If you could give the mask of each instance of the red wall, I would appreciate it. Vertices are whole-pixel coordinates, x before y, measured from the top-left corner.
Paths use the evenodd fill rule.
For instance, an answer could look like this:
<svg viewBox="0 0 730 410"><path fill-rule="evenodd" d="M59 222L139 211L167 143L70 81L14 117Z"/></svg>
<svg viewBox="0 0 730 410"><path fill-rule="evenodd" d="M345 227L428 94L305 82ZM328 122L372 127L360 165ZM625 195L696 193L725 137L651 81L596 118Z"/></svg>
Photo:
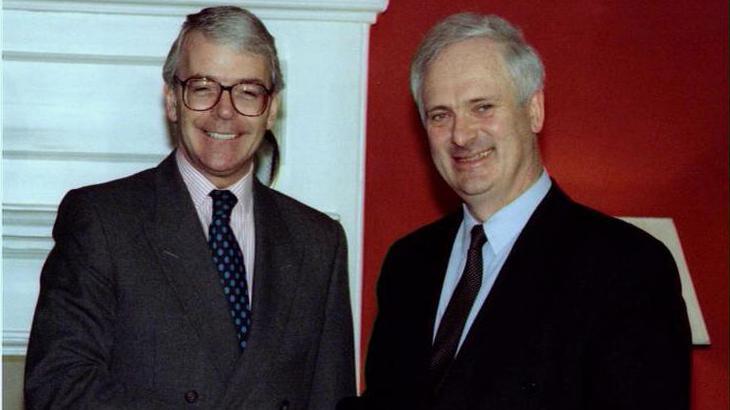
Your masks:
<svg viewBox="0 0 730 410"><path fill-rule="evenodd" d="M363 358L376 310L374 291L381 262L390 244L400 236L440 216L458 203L432 168L417 115L408 90L408 65L413 52L429 27L453 12L468 11L499 14L518 25L543 57L547 72L546 95L546 127L540 136L546 165L550 173L574 199L613 215L672 217L677 227L712 342L710 348L696 348L693 357L693 409L728 409L728 147L728 4L726 0L624 1L583 0L547 2L516 0L471 1L467 0L391 0L388 10L380 16L371 33L367 143L363 312Z"/></svg>

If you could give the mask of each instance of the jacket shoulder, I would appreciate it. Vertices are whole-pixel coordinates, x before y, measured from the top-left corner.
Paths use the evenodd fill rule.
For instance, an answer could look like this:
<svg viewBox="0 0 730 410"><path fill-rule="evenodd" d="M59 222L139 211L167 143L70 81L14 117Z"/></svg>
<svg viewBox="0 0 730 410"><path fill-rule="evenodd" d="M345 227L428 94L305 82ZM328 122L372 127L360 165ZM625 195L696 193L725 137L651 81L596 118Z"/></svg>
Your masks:
<svg viewBox="0 0 730 410"><path fill-rule="evenodd" d="M455 234L461 222L463 216L461 210L449 214L437 220L422 226L398 239L394 242L393 246L417 246L420 244L427 244L433 242L435 238L446 238Z"/></svg>
<svg viewBox="0 0 730 410"><path fill-rule="evenodd" d="M155 212L154 199L156 194L155 179L155 168L142 171L136 174L115 180L70 190L63 198L58 208L58 212L54 228L54 236L67 234L69 229L77 230L85 227L100 226L112 238L134 237L140 229L140 223L151 218Z"/></svg>
<svg viewBox="0 0 730 410"><path fill-rule="evenodd" d="M386 258L391 258L404 252L408 254L418 253L419 254L432 256L436 253L441 254L446 247L450 248L451 245L460 225L463 216L461 210L458 210L426 225L420 227L394 241L388 251Z"/></svg>
<svg viewBox="0 0 730 410"><path fill-rule="evenodd" d="M531 246L540 246L551 261L564 272L570 272L584 278L590 277L601 283L616 281L632 281L646 279L656 276L675 276L676 266L674 259L667 247L659 240L645 231L627 222L566 198L563 200L552 200L546 204L545 209L536 211L532 228L525 227L523 234L529 231Z"/></svg>
<svg viewBox="0 0 730 410"><path fill-rule="evenodd" d="M298 200L274 189L261 185L255 188L260 190L262 198L272 202L282 211L289 215L296 218L315 223L321 223L330 224L334 222L335 218L310 206L305 204Z"/></svg>
<svg viewBox="0 0 730 410"><path fill-rule="evenodd" d="M597 210L581 204L572 203L572 217L564 220L570 222L572 230L577 233L579 237L588 242L598 242L609 249L614 249L618 247L628 249L634 248L638 246L664 248L663 243L647 232L640 228L630 223Z"/></svg>
<svg viewBox="0 0 730 410"><path fill-rule="evenodd" d="M149 194L154 190L154 178L155 168L151 168L129 176L102 183L90 185L70 190L65 196L64 201L73 200L79 200L95 202L101 202L108 201L120 206L126 201L134 200L136 198L149 198Z"/></svg>
<svg viewBox="0 0 730 410"><path fill-rule="evenodd" d="M276 217L287 226L290 227L289 232L305 243L313 241L318 243L327 238L338 238L337 241L341 241L344 236L344 231L336 216L331 216L299 201L283 193L262 185L257 181L254 187L254 214L266 213L268 217Z"/></svg>

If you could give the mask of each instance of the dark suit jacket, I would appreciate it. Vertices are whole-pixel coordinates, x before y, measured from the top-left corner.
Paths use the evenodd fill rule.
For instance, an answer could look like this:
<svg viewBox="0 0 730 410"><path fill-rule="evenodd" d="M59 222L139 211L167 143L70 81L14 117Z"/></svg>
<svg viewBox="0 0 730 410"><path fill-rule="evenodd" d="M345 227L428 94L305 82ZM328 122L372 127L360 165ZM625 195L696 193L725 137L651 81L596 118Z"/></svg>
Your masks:
<svg viewBox="0 0 730 410"><path fill-rule="evenodd" d="M342 396L354 393L354 363L351 313L347 278L346 243L342 227L332 219L256 182L254 186L254 215L256 231L256 252L252 314L253 321L247 349L240 355L228 307L194 206L171 154L160 166L123 179L69 192L61 203L53 234L56 243L43 268L40 293L28 349L25 386L27 408L92 409L178 409L190 407L206 409L328 409Z"/></svg>
<svg viewBox="0 0 730 410"><path fill-rule="evenodd" d="M641 230L572 202L554 185L522 231L448 373L441 392L432 398L428 386L428 369L435 314L452 244L462 218L461 212L422 228L395 243L386 258L378 284L379 311L370 342L366 370L367 390L358 408L399 409L407 408L517 410L525 409L558 410L608 410L689 409L690 332L675 262L665 246Z"/></svg>

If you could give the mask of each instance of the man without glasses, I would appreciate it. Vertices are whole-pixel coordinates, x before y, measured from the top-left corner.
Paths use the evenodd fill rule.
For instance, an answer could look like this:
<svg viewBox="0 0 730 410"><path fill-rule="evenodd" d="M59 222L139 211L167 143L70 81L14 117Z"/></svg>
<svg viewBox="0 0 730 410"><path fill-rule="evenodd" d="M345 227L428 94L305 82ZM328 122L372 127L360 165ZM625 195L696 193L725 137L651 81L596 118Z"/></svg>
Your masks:
<svg viewBox="0 0 730 410"><path fill-rule="evenodd" d="M537 137L544 123L543 66L536 52L508 22L496 16L460 14L446 18L430 31L418 49L411 65L411 89L428 136L432 159L440 174L464 203L460 210L395 242L384 261L378 285L378 312L369 346L366 373L367 389L362 400L350 402L353 408L383 409L504 410L530 409L561 410L686 410L689 406L690 333L675 263L667 249L643 231L571 201L548 175L542 164Z"/></svg>

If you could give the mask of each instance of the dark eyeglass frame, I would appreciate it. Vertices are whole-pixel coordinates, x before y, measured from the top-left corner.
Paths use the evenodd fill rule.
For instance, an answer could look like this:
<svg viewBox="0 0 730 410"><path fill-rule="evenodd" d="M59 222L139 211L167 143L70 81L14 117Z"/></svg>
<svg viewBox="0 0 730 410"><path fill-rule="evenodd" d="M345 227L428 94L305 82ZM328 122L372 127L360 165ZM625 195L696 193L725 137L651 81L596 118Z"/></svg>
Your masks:
<svg viewBox="0 0 730 410"><path fill-rule="evenodd" d="M232 106L238 114L248 117L257 117L262 115L268 109L271 99L272 90L258 82L248 80L244 80L229 86L224 86L219 82L211 78L205 77L200 77L192 76L182 81L176 74L173 78L176 84L180 85L182 88L182 99L185 106L190 110L199 112L208 111L214 108L220 101L220 99L224 91L228 91L229 98ZM265 91L264 95L265 100L260 111L256 114L247 114L240 111L233 100L232 89L242 84L250 84L262 87ZM219 86L219 92L215 102L209 108L201 109L192 108L187 101L187 83L192 80L206 80L215 83Z"/></svg>

